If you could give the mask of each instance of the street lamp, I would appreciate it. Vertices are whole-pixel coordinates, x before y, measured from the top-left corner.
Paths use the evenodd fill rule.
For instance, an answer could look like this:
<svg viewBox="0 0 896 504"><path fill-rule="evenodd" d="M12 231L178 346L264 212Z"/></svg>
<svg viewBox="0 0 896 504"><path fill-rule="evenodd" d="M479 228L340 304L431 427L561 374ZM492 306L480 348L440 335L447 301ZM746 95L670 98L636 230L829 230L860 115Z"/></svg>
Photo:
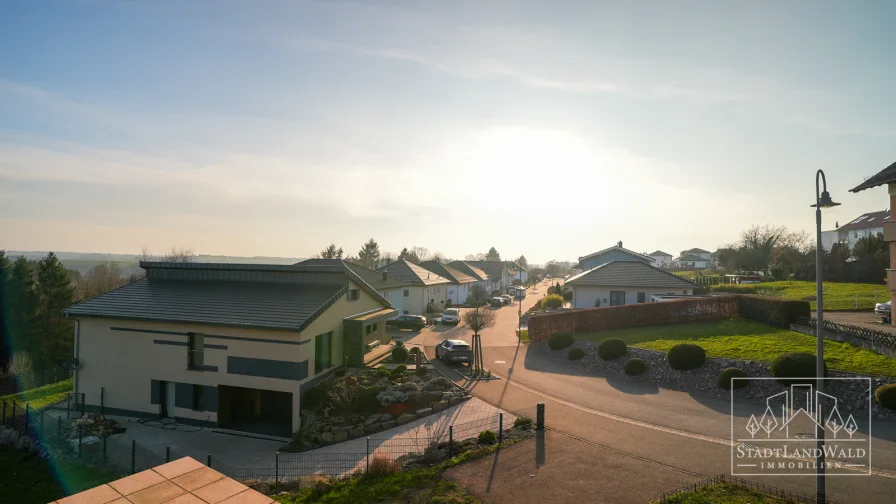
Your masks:
<svg viewBox="0 0 896 504"><path fill-rule="evenodd" d="M832 200L826 186L826 179L823 171L819 169L816 174L816 203L810 207L816 207L816 229L817 233L816 254L816 297L817 307L816 326L817 348L816 371L817 382L816 389L819 393L823 391L824 366L823 349L823 287L822 270L824 250L822 244L821 209L840 205ZM825 503L825 481L824 428L822 423L816 425L816 432L818 455L816 462L817 477L816 484L816 502L820 504ZM819 180L823 184L820 191Z"/></svg>

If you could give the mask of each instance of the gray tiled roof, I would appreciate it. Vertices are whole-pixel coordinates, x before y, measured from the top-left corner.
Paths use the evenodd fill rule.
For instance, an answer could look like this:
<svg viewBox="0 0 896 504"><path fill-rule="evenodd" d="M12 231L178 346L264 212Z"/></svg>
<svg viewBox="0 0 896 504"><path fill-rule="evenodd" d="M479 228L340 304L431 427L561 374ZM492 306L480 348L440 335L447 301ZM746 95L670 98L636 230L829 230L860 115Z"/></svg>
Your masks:
<svg viewBox="0 0 896 504"><path fill-rule="evenodd" d="M710 253L712 252L703 249L697 248L693 248L686 251L686 252L690 254Z"/></svg>
<svg viewBox="0 0 896 504"><path fill-rule="evenodd" d="M698 285L656 267L646 264L640 261L612 261L572 277L565 282L566 285L577 286L637 287L649 287L683 289L692 289Z"/></svg>
<svg viewBox="0 0 896 504"><path fill-rule="evenodd" d="M837 231L847 231L863 229L879 228L883 226L883 222L888 219L890 212L885 210L876 212L867 213L860 216L846 224L837 228Z"/></svg>
<svg viewBox="0 0 896 504"><path fill-rule="evenodd" d="M468 262L464 261L454 261L450 263L449 262L449 266L473 277L477 279L477 280L486 281L488 280L488 274L484 271Z"/></svg>
<svg viewBox="0 0 896 504"><path fill-rule="evenodd" d="M691 254L687 255L679 258L678 260L679 262L684 261L690 262L697 261L708 261L707 259L697 255Z"/></svg>
<svg viewBox="0 0 896 504"><path fill-rule="evenodd" d="M402 287L410 284L387 274L384 280L382 272L372 270L359 265L348 262L341 259L326 259L318 258L316 259L309 259L298 263L294 266L318 267L335 266L348 268L361 278L373 288L378 290Z"/></svg>
<svg viewBox="0 0 896 504"><path fill-rule="evenodd" d="M482 261L464 261L465 263L482 271L488 276L488 278L493 280L502 278L506 269L510 269L509 265L513 264L512 262L508 263L507 261L492 261L484 260Z"/></svg>
<svg viewBox="0 0 896 504"><path fill-rule="evenodd" d="M477 279L452 267L435 260L422 262L420 266L441 276L450 280L454 283L461 284L471 283L477 281Z"/></svg>
<svg viewBox="0 0 896 504"><path fill-rule="evenodd" d="M585 256L579 257L580 262L586 259L589 259L615 250L623 252L633 256L639 258L645 259L651 262L655 262L652 258L625 248L618 245L613 246L594 253L589 254Z"/></svg>
<svg viewBox="0 0 896 504"><path fill-rule="evenodd" d="M850 192L857 192L892 182L896 182L896 162L895 162L886 168L862 182L861 184L850 190Z"/></svg>
<svg viewBox="0 0 896 504"><path fill-rule="evenodd" d="M408 283L416 285L426 285L451 283L451 281L415 264L402 259L389 264L377 270L379 272L385 271L388 275Z"/></svg>
<svg viewBox="0 0 896 504"><path fill-rule="evenodd" d="M651 257L660 256L664 256L673 257L672 255L659 250L658 250L652 253L648 255Z"/></svg>
<svg viewBox="0 0 896 504"><path fill-rule="evenodd" d="M193 323L293 330L300 330L316 316L318 311L345 291L347 284L327 285L291 283L228 281L174 280L145 278L70 307L64 312L72 316L96 316L127 319L188 322Z"/></svg>

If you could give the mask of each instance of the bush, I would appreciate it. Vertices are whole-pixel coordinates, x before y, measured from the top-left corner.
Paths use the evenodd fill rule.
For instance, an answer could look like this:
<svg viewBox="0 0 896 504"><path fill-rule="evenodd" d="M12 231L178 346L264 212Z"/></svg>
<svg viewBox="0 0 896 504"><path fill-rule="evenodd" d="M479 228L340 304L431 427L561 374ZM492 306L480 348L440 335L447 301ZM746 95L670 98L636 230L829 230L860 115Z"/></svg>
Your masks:
<svg viewBox="0 0 896 504"><path fill-rule="evenodd" d="M576 347L569 350L568 355L568 359L572 361L582 359L585 355L584 349Z"/></svg>
<svg viewBox="0 0 896 504"><path fill-rule="evenodd" d="M451 389L455 384L443 376L437 376L426 382L423 387L423 390L428 391L443 391Z"/></svg>
<svg viewBox="0 0 896 504"><path fill-rule="evenodd" d="M875 392L875 399L881 406L891 410L896 410L896 384L886 384L877 388Z"/></svg>
<svg viewBox="0 0 896 504"><path fill-rule="evenodd" d="M672 346L667 354L667 359L671 367L678 370L687 370L699 368L705 362L706 356L703 348L695 344L682 343Z"/></svg>
<svg viewBox="0 0 896 504"><path fill-rule="evenodd" d="M381 388L375 385L371 386L362 386L358 387L358 398L357 407L360 413L365 414L370 414L378 412L381 405L376 396L383 390Z"/></svg>
<svg viewBox="0 0 896 504"><path fill-rule="evenodd" d="M397 403L402 403L407 402L408 398L406 393L396 388L391 388L389 389L378 393L376 397L380 405L385 407Z"/></svg>
<svg viewBox="0 0 896 504"><path fill-rule="evenodd" d="M626 362L624 368L624 372L628 375L637 375L641 374L646 371L647 367L646 363L642 360L638 358L632 358Z"/></svg>
<svg viewBox="0 0 896 504"><path fill-rule="evenodd" d="M524 429L532 427L533 422L532 418L523 416L525 417L519 417L514 420L513 427L517 429Z"/></svg>
<svg viewBox="0 0 896 504"><path fill-rule="evenodd" d="M740 378L749 376L746 372L738 368L726 368L721 371L719 377L718 386L723 389L729 390L734 389L739 389L745 387L750 383L746 380L732 380L732 378Z"/></svg>
<svg viewBox="0 0 896 504"><path fill-rule="evenodd" d="M816 355L808 352L790 352L782 354L773 361L771 367L772 375L778 379L777 381L783 385L788 385L806 383L814 383L814 379L798 379L801 378L814 378L816 375ZM827 368L825 362L824 375L827 376Z"/></svg>
<svg viewBox="0 0 896 504"><path fill-rule="evenodd" d="M560 308L564 305L564 300L562 296L557 294L550 294L544 298L541 302L542 308Z"/></svg>
<svg viewBox="0 0 896 504"><path fill-rule="evenodd" d="M302 398L302 402L303 408L316 409L321 409L329 404L330 399L329 392L336 382L328 381L319 384L307 390Z"/></svg>
<svg viewBox="0 0 896 504"><path fill-rule="evenodd" d="M337 383L328 392L330 405L337 414L344 417L349 417L357 412L359 393L358 387L348 386L343 383Z"/></svg>
<svg viewBox="0 0 896 504"><path fill-rule="evenodd" d="M396 340L395 342L395 346L398 347L403 347L405 346L404 342L400 340Z"/></svg>
<svg viewBox="0 0 896 504"><path fill-rule="evenodd" d="M393 381L397 381L403 378L407 371L407 366L402 364L395 367L391 372L389 378Z"/></svg>
<svg viewBox="0 0 896 504"><path fill-rule="evenodd" d="M370 460L367 472L368 476L375 477L383 477L400 471L401 468L399 462L382 455L376 455Z"/></svg>
<svg viewBox="0 0 896 504"><path fill-rule="evenodd" d="M572 333L566 332L557 332L548 337L548 346L553 350L558 350L566 348L572 345L574 339Z"/></svg>
<svg viewBox="0 0 896 504"><path fill-rule="evenodd" d="M391 352L391 357L394 362L406 362L408 358L409 354L408 350L402 346L396 346Z"/></svg>
<svg viewBox="0 0 896 504"><path fill-rule="evenodd" d="M382 377L389 377L391 373L391 371L388 367L384 365L380 365L377 369L377 374Z"/></svg>
<svg viewBox="0 0 896 504"><path fill-rule="evenodd" d="M478 438L478 442L481 444L494 444L497 440L497 435L491 430L487 430L479 433Z"/></svg>
<svg viewBox="0 0 896 504"><path fill-rule="evenodd" d="M597 352L599 357L604 360L612 360L627 354L627 345L623 340L615 338L610 339L607 339L601 342L598 346Z"/></svg>
<svg viewBox="0 0 896 504"><path fill-rule="evenodd" d="M809 301L792 300L756 295L739 295L738 300L738 309L741 317L755 320L788 329L790 325L796 318L808 318L811 313Z"/></svg>
<svg viewBox="0 0 896 504"><path fill-rule="evenodd" d="M564 300L565 301L571 302L573 298L573 290L570 288L565 288L565 287L561 289L561 296Z"/></svg>
<svg viewBox="0 0 896 504"><path fill-rule="evenodd" d="M420 350L419 347L411 347L409 351L409 355L414 355L418 354Z"/></svg>

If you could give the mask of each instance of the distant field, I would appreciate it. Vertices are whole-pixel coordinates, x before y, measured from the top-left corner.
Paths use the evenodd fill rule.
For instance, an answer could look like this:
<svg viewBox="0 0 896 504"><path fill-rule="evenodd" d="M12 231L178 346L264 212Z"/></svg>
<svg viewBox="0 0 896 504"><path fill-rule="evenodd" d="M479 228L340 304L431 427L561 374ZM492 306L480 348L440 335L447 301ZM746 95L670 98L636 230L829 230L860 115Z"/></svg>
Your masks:
<svg viewBox="0 0 896 504"><path fill-rule="evenodd" d="M889 292L885 284L845 283L824 282L823 286L825 309L836 310L873 309L875 303L889 300ZM752 293L759 293L766 291L786 299L803 300L810 301L812 309L816 309L815 297L816 293L816 282L802 281L782 281L780 282L765 282L757 284L738 285L728 284L714 286L712 291L719 292Z"/></svg>
<svg viewBox="0 0 896 504"><path fill-rule="evenodd" d="M686 278L701 277L720 277L721 273L716 272L712 270L701 270L697 271L691 270L686 270L684 271L674 271L672 272L674 275Z"/></svg>

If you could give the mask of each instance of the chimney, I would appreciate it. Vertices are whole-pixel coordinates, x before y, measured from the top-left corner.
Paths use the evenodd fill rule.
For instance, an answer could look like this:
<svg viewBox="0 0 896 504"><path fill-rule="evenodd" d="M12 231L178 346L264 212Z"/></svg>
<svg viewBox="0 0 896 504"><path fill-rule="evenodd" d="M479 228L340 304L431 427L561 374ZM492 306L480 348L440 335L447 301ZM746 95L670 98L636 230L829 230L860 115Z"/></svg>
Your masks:
<svg viewBox="0 0 896 504"><path fill-rule="evenodd" d="M623 242L621 241L618 242L618 247L622 248L623 246Z"/></svg>
<svg viewBox="0 0 896 504"><path fill-rule="evenodd" d="M382 274L382 281L387 281L387 272L383 271Z"/></svg>

